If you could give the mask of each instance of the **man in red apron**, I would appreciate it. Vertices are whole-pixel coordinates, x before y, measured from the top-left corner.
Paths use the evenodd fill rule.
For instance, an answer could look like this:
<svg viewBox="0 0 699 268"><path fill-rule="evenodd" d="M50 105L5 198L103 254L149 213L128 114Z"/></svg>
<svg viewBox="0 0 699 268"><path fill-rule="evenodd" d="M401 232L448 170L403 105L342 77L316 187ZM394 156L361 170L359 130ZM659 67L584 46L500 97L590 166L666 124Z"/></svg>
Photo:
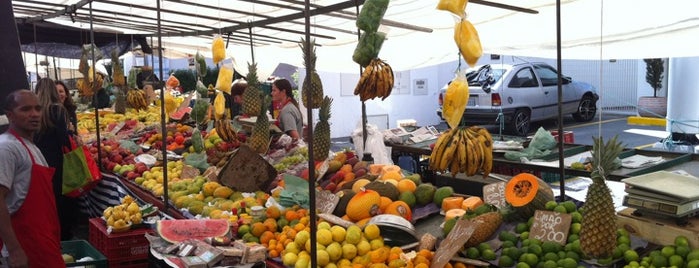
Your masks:
<svg viewBox="0 0 699 268"><path fill-rule="evenodd" d="M51 181L54 169L48 166L39 149L32 142L33 135L39 128L42 108L39 104L37 96L29 90L19 90L9 94L3 106L9 121L9 130L0 136L0 245L3 259L7 259L9 267L66 267L61 255L60 240L60 228L57 215Z"/></svg>

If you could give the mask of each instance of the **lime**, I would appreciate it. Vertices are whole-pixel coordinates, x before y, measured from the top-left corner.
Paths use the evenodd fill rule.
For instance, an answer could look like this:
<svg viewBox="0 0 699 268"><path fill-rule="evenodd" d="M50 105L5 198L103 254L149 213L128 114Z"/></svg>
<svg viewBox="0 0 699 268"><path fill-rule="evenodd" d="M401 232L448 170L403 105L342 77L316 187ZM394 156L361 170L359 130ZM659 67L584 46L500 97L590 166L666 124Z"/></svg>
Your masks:
<svg viewBox="0 0 699 268"><path fill-rule="evenodd" d="M689 247L689 241L687 237L682 235L678 236L677 236L674 241L674 245L679 247L680 246L685 246Z"/></svg>
<svg viewBox="0 0 699 268"><path fill-rule="evenodd" d="M631 261L627 264L631 267L636 268L634 267L639 267L640 265L638 261Z"/></svg>
<svg viewBox="0 0 699 268"><path fill-rule="evenodd" d="M501 267L510 267L514 265L514 263L513 259L506 255L502 256L501 256L498 261L498 266Z"/></svg>
<svg viewBox="0 0 699 268"><path fill-rule="evenodd" d="M561 245L557 243L550 241L544 241L541 246L542 249L544 253L553 252L557 252L561 250Z"/></svg>
<svg viewBox="0 0 699 268"><path fill-rule="evenodd" d="M548 252L543 256L543 260L548 261L558 261L559 259L559 257L557 253L553 252Z"/></svg>
<svg viewBox="0 0 699 268"><path fill-rule="evenodd" d="M570 234L579 234L581 229L581 223L572 223L570 226Z"/></svg>
<svg viewBox="0 0 699 268"><path fill-rule="evenodd" d="M688 261L695 260L699 260L699 249L693 249L692 251L687 254L686 259Z"/></svg>
<svg viewBox="0 0 699 268"><path fill-rule="evenodd" d="M667 258L662 255L657 255L659 256L652 257L651 260L652 260L651 264L656 267L664 267L668 266L668 262Z"/></svg>
<svg viewBox="0 0 699 268"><path fill-rule="evenodd" d="M529 230L529 228L526 223L522 222L521 222L517 224L515 228L515 232L518 234L520 234L524 232Z"/></svg>
<svg viewBox="0 0 699 268"><path fill-rule="evenodd" d="M499 240L502 241L512 241L513 243L518 242L519 238L514 233L507 231L501 231L498 236Z"/></svg>
<svg viewBox="0 0 699 268"><path fill-rule="evenodd" d="M572 223L581 223L582 221L582 214L578 211L576 211L571 213L572 219Z"/></svg>
<svg viewBox="0 0 699 268"><path fill-rule="evenodd" d="M567 242L571 243L577 240L579 240L579 235L577 234L569 234L567 241Z"/></svg>
<svg viewBox="0 0 699 268"><path fill-rule="evenodd" d="M617 239L617 244L623 244L630 245L630 240L629 236L619 236Z"/></svg>
<svg viewBox="0 0 699 268"><path fill-rule="evenodd" d="M580 240L576 240L572 242L571 251L573 251L577 253L582 253L580 246Z"/></svg>
<svg viewBox="0 0 699 268"><path fill-rule="evenodd" d="M535 219L534 216L531 216L528 220L527 222L528 228L529 229L530 229Z"/></svg>
<svg viewBox="0 0 699 268"><path fill-rule="evenodd" d="M558 254L558 257L559 261L565 258L566 258L566 252L564 251L560 251L556 254Z"/></svg>
<svg viewBox="0 0 699 268"><path fill-rule="evenodd" d="M528 239L523 239L522 241L522 245L523 247L527 247L531 244L531 240L533 239L526 238Z"/></svg>
<svg viewBox="0 0 699 268"><path fill-rule="evenodd" d="M562 205L560 205L556 206L553 210L555 212L564 213L568 213L567 209L566 207Z"/></svg>
<svg viewBox="0 0 699 268"><path fill-rule="evenodd" d="M522 252L519 248L515 247L511 247L509 248L505 248L502 253L501 256L504 255L508 256L513 260L518 260L522 254Z"/></svg>
<svg viewBox="0 0 699 268"><path fill-rule="evenodd" d="M637 261L639 260L639 256L637 252L635 250L631 249L627 250L626 250L623 255L626 262L629 263L633 261Z"/></svg>
<svg viewBox="0 0 699 268"><path fill-rule="evenodd" d="M480 256L480 251L475 247L470 247L466 250L466 254L468 258L473 259L478 259Z"/></svg>
<svg viewBox="0 0 699 268"><path fill-rule="evenodd" d="M620 249L622 253L622 256L624 252L630 249L631 249L629 245L625 244L618 244L616 248Z"/></svg>
<svg viewBox="0 0 699 268"><path fill-rule="evenodd" d="M543 267L544 268L554 268L558 267L557 262L552 260L548 260L544 262Z"/></svg>
<svg viewBox="0 0 699 268"><path fill-rule="evenodd" d="M611 257L607 257L609 258L599 259L597 261L600 265L607 266L613 263L614 259Z"/></svg>
<svg viewBox="0 0 699 268"><path fill-rule="evenodd" d="M558 261L557 264L559 267L568 268L577 268L578 264L579 263L575 260L571 258L565 258Z"/></svg>
<svg viewBox="0 0 699 268"><path fill-rule="evenodd" d="M648 255L649 258L650 256L649 263L652 259L653 258L657 256L661 256L661 251L659 250L655 250L651 251Z"/></svg>
<svg viewBox="0 0 699 268"><path fill-rule="evenodd" d="M612 259L617 259L623 257L625 250L619 247L616 247L613 251Z"/></svg>
<svg viewBox="0 0 699 268"><path fill-rule="evenodd" d="M567 213L571 213L577 210L577 206L575 203L575 202L569 200L561 203L561 205L562 205L566 208L567 212Z"/></svg>
<svg viewBox="0 0 699 268"><path fill-rule="evenodd" d="M670 266L679 267L683 267L684 265L684 260L681 256L677 255L672 255L669 259L669 264Z"/></svg>
<svg viewBox="0 0 699 268"><path fill-rule="evenodd" d="M558 204L557 202L552 200L553 201L547 201L549 202L545 203L545 209L551 211L553 211L556 206L557 208Z"/></svg>
<svg viewBox="0 0 699 268"><path fill-rule="evenodd" d="M534 244L530 244L529 246L528 253L532 253L538 256L544 255L543 254L543 250L541 246L539 245Z"/></svg>
<svg viewBox="0 0 699 268"><path fill-rule="evenodd" d="M534 238L530 238L530 245L537 245L541 246L542 242L543 241Z"/></svg>
<svg viewBox="0 0 699 268"><path fill-rule="evenodd" d="M503 242L501 247L504 248L514 247L517 245L514 242L510 241L505 241Z"/></svg>
<svg viewBox="0 0 699 268"><path fill-rule="evenodd" d="M566 251L566 258L570 258L573 259L578 262L580 261L580 257L578 253L572 251L568 251L567 253Z"/></svg>
<svg viewBox="0 0 699 268"><path fill-rule="evenodd" d="M516 266L516 268L530 268L530 267L527 263L523 262L518 262Z"/></svg>
<svg viewBox="0 0 699 268"><path fill-rule="evenodd" d="M622 236L624 236L629 237L630 235L629 233L626 229L622 228L618 228L617 231L617 237Z"/></svg>
<svg viewBox="0 0 699 268"><path fill-rule="evenodd" d="M525 253L520 256L519 261L527 263L527 264L532 267L537 265L536 264L539 262L538 256L532 253Z"/></svg>
<svg viewBox="0 0 699 268"><path fill-rule="evenodd" d="M495 253L492 249L485 249L481 254L482 258L486 260L495 260L497 257Z"/></svg>
<svg viewBox="0 0 699 268"><path fill-rule="evenodd" d="M684 258L686 258L691 251L691 248L688 246L677 246L676 249L676 254L681 256Z"/></svg>
<svg viewBox="0 0 699 268"><path fill-rule="evenodd" d="M688 262L686 266L686 268L699 268L699 260L695 260L697 259L689 261Z"/></svg>
<svg viewBox="0 0 699 268"><path fill-rule="evenodd" d="M675 247L673 246L666 246L661 249L661 255L667 258L668 258L673 255L675 255Z"/></svg>
<svg viewBox="0 0 699 268"><path fill-rule="evenodd" d="M491 247L489 243L483 242L484 243L480 243L477 247L477 248L481 253L485 251L487 249L491 249Z"/></svg>
<svg viewBox="0 0 699 268"><path fill-rule="evenodd" d="M523 231L525 232L520 233L520 239L528 239L529 235L529 232L527 231Z"/></svg>

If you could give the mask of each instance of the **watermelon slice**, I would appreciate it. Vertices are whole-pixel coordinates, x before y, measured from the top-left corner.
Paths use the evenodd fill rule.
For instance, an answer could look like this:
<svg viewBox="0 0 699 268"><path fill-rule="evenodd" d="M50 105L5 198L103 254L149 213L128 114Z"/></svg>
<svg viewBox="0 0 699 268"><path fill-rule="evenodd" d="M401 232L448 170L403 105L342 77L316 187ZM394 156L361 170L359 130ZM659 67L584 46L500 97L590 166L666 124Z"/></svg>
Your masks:
<svg viewBox="0 0 699 268"><path fill-rule="evenodd" d="M172 243L180 242L189 239L202 239L212 237L225 236L230 230L228 220L224 219L185 219L183 220L161 220L157 222L157 232L162 238Z"/></svg>

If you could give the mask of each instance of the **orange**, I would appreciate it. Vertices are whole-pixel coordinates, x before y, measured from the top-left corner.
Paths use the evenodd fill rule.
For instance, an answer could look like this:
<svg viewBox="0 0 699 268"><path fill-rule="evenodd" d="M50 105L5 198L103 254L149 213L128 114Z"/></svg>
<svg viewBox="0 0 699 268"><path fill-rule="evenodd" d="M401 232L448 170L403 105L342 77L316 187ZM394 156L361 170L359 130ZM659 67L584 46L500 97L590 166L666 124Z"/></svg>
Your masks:
<svg viewBox="0 0 699 268"><path fill-rule="evenodd" d="M275 232L277 231L277 222L272 218L267 218L263 223L267 228L268 231Z"/></svg>
<svg viewBox="0 0 699 268"><path fill-rule="evenodd" d="M344 165L340 168L340 171L343 171L347 173L352 173L352 169L353 169L352 165L346 164Z"/></svg>
<svg viewBox="0 0 699 268"><path fill-rule="evenodd" d="M418 251L418 255L423 256L427 259L431 261L433 256L433 252L429 250L425 249L420 249L422 250Z"/></svg>
<svg viewBox="0 0 699 268"><path fill-rule="evenodd" d="M274 233L273 233L270 231L264 231L260 236L260 243L263 244L269 244L272 240L274 237Z"/></svg>
<svg viewBox="0 0 699 268"><path fill-rule="evenodd" d="M252 226L251 233L256 237L260 237L266 230L267 232L267 227L261 222L256 222L252 224Z"/></svg>
<svg viewBox="0 0 699 268"><path fill-rule="evenodd" d="M297 212L291 209L287 209L285 213L285 218L290 222L294 220L296 220L300 218L300 217Z"/></svg>
<svg viewBox="0 0 699 268"><path fill-rule="evenodd" d="M276 206L272 206L266 209L266 214L267 218L278 219L281 215L281 210Z"/></svg>
<svg viewBox="0 0 699 268"><path fill-rule="evenodd" d="M417 186L416 185L412 180L399 180L397 186L398 189L400 193L407 192L405 191L413 192L415 191Z"/></svg>

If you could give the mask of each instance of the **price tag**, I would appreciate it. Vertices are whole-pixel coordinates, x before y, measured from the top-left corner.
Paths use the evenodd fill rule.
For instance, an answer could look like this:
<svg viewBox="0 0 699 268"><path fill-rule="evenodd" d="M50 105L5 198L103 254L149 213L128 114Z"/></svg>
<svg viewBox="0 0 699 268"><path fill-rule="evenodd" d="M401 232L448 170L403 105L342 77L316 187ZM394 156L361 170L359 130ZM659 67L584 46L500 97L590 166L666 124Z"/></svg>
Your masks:
<svg viewBox="0 0 699 268"><path fill-rule="evenodd" d="M537 239L543 242L548 241L555 242L565 246L567 240L567 236L570 229L572 218L571 214L568 214L550 211L537 210L534 215L534 220L530 232L530 237Z"/></svg>
<svg viewBox="0 0 699 268"><path fill-rule="evenodd" d="M453 228L447 236L440 244L431 263L430 268L443 268L459 249L461 249L479 226L480 224L474 222L468 219L459 219Z"/></svg>
<svg viewBox="0 0 699 268"><path fill-rule="evenodd" d="M335 208L338 203L340 198L336 195L329 191L325 190L320 191L316 190L316 206L317 210L321 213L325 213L332 214Z"/></svg>
<svg viewBox="0 0 699 268"><path fill-rule="evenodd" d="M507 203L505 197L505 192L506 182L496 182L498 183L493 183L483 186L483 198L484 203L491 204L495 206L500 209L506 208Z"/></svg>

